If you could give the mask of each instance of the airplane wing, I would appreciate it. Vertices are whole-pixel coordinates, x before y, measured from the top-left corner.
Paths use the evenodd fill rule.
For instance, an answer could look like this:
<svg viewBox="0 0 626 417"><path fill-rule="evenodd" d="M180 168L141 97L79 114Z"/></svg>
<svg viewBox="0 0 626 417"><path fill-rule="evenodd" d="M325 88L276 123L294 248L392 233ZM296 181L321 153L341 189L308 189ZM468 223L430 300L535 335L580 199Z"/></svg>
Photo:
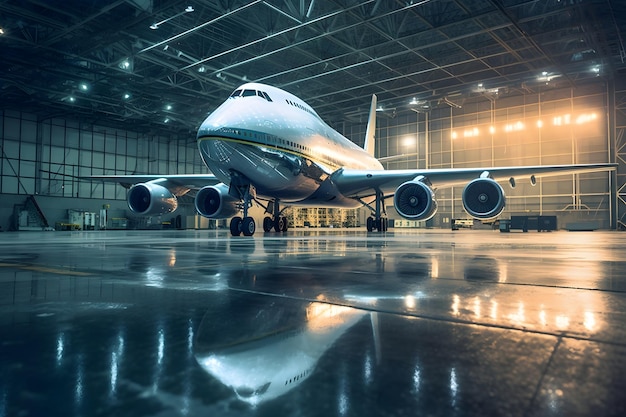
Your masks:
<svg viewBox="0 0 626 417"><path fill-rule="evenodd" d="M162 185L171 190L177 190L176 195L182 195L189 191L195 191L209 185L214 185L221 182L212 174L195 174L185 175L181 175L114 175L92 176L86 177L90 179L98 179L107 182L117 182L126 188L130 188L134 184L150 182L157 182Z"/></svg>
<svg viewBox="0 0 626 417"><path fill-rule="evenodd" d="M366 170L340 169L333 173L331 179L342 194L350 198L361 198L375 195L377 190L385 194L393 194L402 183L413 180L422 175L431 185L433 189L467 184L468 182L485 174L497 181L508 181L512 178L516 181L526 178L532 181L536 178L569 174L612 171L616 169L617 164L603 164L556 165L534 166L499 167L485 168L461 168L398 170Z"/></svg>

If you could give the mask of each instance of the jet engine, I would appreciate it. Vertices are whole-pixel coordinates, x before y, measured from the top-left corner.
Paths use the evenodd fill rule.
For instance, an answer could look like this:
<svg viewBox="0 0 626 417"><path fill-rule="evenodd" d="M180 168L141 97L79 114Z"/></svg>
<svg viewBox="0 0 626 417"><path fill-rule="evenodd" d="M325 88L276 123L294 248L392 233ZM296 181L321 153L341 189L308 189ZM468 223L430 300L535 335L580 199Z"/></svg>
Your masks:
<svg viewBox="0 0 626 417"><path fill-rule="evenodd" d="M163 215L174 211L178 206L177 199L167 188L155 183L148 182L136 184L128 190L127 200L129 208L135 213L143 215Z"/></svg>
<svg viewBox="0 0 626 417"><path fill-rule="evenodd" d="M485 177L481 177L473 180L467 184L462 193L462 199L465 210L472 216L479 219L490 219L499 215L503 210L505 206L505 195L501 186L493 179Z"/></svg>
<svg viewBox="0 0 626 417"><path fill-rule="evenodd" d="M216 219L222 219L231 217L237 214L240 210L239 206L240 200L230 195L228 186L222 183L212 186L203 187L196 195L195 200L195 206L198 213L206 217Z"/></svg>
<svg viewBox="0 0 626 417"><path fill-rule="evenodd" d="M406 219L415 220L427 220L433 217L437 210L437 204L433 190L421 179L417 178L411 181L408 181L400 185L396 190L394 197L394 205L397 212Z"/></svg>

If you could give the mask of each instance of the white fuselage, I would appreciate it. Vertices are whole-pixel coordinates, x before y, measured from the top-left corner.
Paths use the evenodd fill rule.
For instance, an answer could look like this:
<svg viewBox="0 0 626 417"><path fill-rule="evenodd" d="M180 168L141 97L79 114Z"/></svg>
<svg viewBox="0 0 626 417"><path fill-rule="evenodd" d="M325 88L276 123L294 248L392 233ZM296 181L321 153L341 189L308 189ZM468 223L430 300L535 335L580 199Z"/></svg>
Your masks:
<svg viewBox="0 0 626 417"><path fill-rule="evenodd" d="M361 205L358 201L343 197L332 184L330 175L341 168L383 170L382 165L374 157L327 125L312 108L295 96L277 88L257 83L249 83L241 86L220 106L206 118L199 129L197 137L199 149L204 162L217 178L229 185L234 176L245 177L254 188L258 196L301 205L319 205L345 207L357 207Z"/></svg>

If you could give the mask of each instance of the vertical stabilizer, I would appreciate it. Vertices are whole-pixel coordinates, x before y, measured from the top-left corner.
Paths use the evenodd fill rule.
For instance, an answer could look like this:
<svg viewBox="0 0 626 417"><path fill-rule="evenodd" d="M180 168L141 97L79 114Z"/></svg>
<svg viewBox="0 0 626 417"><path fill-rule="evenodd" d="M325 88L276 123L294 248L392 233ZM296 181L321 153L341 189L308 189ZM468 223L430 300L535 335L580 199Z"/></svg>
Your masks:
<svg viewBox="0 0 626 417"><path fill-rule="evenodd" d="M364 147L365 151L369 154L374 157L375 149L375 141L376 119L377 95L373 94L372 98L365 138Z"/></svg>

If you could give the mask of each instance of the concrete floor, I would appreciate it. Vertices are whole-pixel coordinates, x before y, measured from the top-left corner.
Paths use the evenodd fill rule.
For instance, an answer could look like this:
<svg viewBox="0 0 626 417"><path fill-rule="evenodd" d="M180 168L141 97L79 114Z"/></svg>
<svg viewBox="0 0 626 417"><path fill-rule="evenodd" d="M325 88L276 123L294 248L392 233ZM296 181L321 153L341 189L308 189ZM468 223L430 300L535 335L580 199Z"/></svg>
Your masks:
<svg viewBox="0 0 626 417"><path fill-rule="evenodd" d="M608 232L501 233L492 231L401 230L381 235L351 230L313 229L230 239L227 231L177 231L0 233L0 417L11 416L409 416L626 416L626 233Z"/></svg>

